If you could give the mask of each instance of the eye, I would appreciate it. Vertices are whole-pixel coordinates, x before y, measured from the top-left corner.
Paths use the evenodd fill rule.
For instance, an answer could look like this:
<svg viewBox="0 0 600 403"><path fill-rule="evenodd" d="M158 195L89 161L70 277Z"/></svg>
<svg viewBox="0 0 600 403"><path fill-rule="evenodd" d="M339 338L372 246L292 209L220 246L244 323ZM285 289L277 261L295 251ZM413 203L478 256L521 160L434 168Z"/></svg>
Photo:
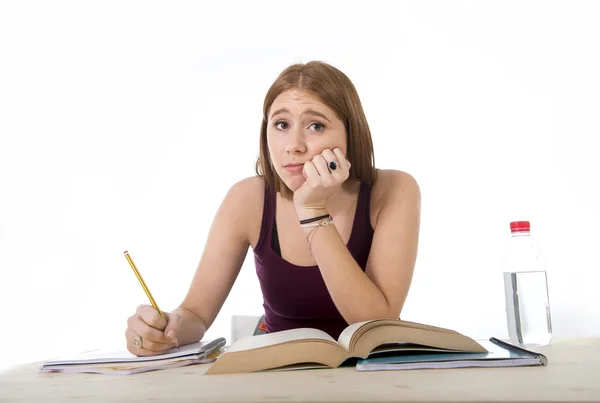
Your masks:
<svg viewBox="0 0 600 403"><path fill-rule="evenodd" d="M273 124L273 126L280 130L285 130L290 127L289 126L287 122L283 121L278 121Z"/></svg>
<svg viewBox="0 0 600 403"><path fill-rule="evenodd" d="M313 127L315 131L321 132L325 130L325 125L322 125L324 124L318 122L314 122L308 127Z"/></svg>

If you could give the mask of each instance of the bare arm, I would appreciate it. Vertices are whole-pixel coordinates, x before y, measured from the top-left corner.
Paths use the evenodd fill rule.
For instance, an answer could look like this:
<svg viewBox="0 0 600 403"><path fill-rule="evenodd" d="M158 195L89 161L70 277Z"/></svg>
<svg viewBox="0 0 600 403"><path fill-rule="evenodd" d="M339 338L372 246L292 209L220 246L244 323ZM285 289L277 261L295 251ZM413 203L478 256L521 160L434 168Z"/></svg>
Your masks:
<svg viewBox="0 0 600 403"><path fill-rule="evenodd" d="M166 313L166 322L151 305L143 305L138 308L135 314L128 318L125 334L128 350L139 356L144 356L160 354L178 344L183 345L201 340L217 315L230 291L243 263L250 244L251 224L256 222L256 214L261 211L264 187L262 180L258 178L248 178L237 183L229 190L215 216L209 233L203 254L186 296L180 306L170 313Z"/></svg>
<svg viewBox="0 0 600 403"><path fill-rule="evenodd" d="M386 192L379 215L365 272L362 271L344 244L334 225L317 229L312 240L312 250L330 294L336 306L346 321L351 324L362 321L381 318L398 318L408 293L416 260L420 217L420 190L415 180L408 174L393 171L389 183L389 191Z"/></svg>
<svg viewBox="0 0 600 403"><path fill-rule="evenodd" d="M168 324L165 333L168 337L171 326L175 328L177 342L182 345L200 340L214 321L229 293L238 275L247 253L250 243L249 239L250 225L254 205L261 201L257 196L263 194L261 179L256 178L248 178L237 183L229 190L217 212L213 221L202 256L186 296L178 308L171 313L172 317L179 316L178 323Z"/></svg>

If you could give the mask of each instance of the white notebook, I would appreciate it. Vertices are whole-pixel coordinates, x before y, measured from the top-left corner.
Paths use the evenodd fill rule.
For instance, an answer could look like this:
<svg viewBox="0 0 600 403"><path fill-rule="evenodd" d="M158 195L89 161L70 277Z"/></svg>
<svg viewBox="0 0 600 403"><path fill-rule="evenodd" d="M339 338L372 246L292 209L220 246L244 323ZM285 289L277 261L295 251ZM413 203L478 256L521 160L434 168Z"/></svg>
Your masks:
<svg viewBox="0 0 600 403"><path fill-rule="evenodd" d="M214 362L227 342L223 337L208 341L202 341L171 349L160 355L145 357L139 357L127 351L114 351L96 350L59 358L47 361L42 364L39 371L50 372L117 374L133 374L150 371L180 367L188 365Z"/></svg>

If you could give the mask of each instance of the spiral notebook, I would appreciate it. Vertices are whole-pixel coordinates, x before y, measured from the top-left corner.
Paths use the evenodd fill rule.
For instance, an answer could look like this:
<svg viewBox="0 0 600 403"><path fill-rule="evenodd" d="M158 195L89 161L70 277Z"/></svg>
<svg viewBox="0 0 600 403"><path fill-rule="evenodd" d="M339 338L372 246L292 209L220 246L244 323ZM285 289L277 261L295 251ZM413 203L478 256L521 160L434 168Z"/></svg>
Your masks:
<svg viewBox="0 0 600 403"><path fill-rule="evenodd" d="M476 368L495 367L545 366L548 362L547 357L542 354L521 348L495 338L490 338L489 341L482 341L478 342L489 351L482 353L469 353L448 351L444 352L423 350L418 352L412 351L404 353L392 353L358 360L355 368L359 371L411 370L418 369Z"/></svg>
<svg viewBox="0 0 600 403"><path fill-rule="evenodd" d="M48 372L116 374L135 374L149 371L169 369L190 365L214 362L221 353L226 341L223 337L208 341L202 341L171 349L160 355L145 357L138 357L126 351L110 351L96 350L64 357L47 361L42 364L39 371Z"/></svg>

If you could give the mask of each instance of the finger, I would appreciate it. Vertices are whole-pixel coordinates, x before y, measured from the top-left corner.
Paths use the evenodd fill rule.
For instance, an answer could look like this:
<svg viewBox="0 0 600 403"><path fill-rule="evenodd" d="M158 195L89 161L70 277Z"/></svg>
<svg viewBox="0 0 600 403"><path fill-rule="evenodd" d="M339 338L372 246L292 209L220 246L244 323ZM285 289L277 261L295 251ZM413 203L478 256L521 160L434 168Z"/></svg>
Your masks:
<svg viewBox="0 0 600 403"><path fill-rule="evenodd" d="M342 170L338 169L341 168L339 159L338 158L331 149L325 149L322 153L322 155L326 162L326 167L331 174L337 174ZM331 161L332 162L335 161L337 165L336 169L331 170L330 166Z"/></svg>
<svg viewBox="0 0 600 403"><path fill-rule="evenodd" d="M174 348L175 346L171 343L159 343L149 340L145 339L142 335L142 345L143 349L153 352L163 352Z"/></svg>
<svg viewBox="0 0 600 403"><path fill-rule="evenodd" d="M330 149L324 149L321 154L326 161L329 162L336 160L336 156L332 150Z"/></svg>
<svg viewBox="0 0 600 403"><path fill-rule="evenodd" d="M333 153L337 162L339 167L340 167L345 171L349 171L349 170L351 166L350 162L347 160L340 148L334 148Z"/></svg>
<svg viewBox="0 0 600 403"><path fill-rule="evenodd" d="M305 174L307 181L310 184L314 186L318 185L320 180L318 171L317 170L311 161L307 161L304 165L303 171Z"/></svg>
<svg viewBox="0 0 600 403"><path fill-rule="evenodd" d="M167 322L152 305L140 305L136 311L138 315L142 318L144 322L153 327L160 330L164 329L167 323Z"/></svg>
<svg viewBox="0 0 600 403"><path fill-rule="evenodd" d="M133 340L137 337L137 335L132 329L128 327L125 332L126 346L128 351L138 356L142 356L151 355L151 352L148 352L141 348L133 344Z"/></svg>
<svg viewBox="0 0 600 403"><path fill-rule="evenodd" d="M316 169L319 175L323 178L329 178L331 174L327 165L328 163L324 157L320 154L319 154L314 157L313 156L312 162Z"/></svg>
<svg viewBox="0 0 600 403"><path fill-rule="evenodd" d="M142 347L135 346L132 342L138 335L132 328L128 328L125 333L127 344L127 349L132 353L138 356L150 356L159 354L163 352L172 348L172 345L160 345L142 338Z"/></svg>
<svg viewBox="0 0 600 403"><path fill-rule="evenodd" d="M173 343L178 345L177 337L182 323L182 316L176 313L167 314L167 321L168 319L167 325L164 330L165 337Z"/></svg>
<svg viewBox="0 0 600 403"><path fill-rule="evenodd" d="M161 344L167 344L171 347L172 342L166 338L162 330L161 329L157 329L145 323L143 319L138 316L134 316L128 323L129 327L137 334L143 337L145 343L150 342Z"/></svg>

